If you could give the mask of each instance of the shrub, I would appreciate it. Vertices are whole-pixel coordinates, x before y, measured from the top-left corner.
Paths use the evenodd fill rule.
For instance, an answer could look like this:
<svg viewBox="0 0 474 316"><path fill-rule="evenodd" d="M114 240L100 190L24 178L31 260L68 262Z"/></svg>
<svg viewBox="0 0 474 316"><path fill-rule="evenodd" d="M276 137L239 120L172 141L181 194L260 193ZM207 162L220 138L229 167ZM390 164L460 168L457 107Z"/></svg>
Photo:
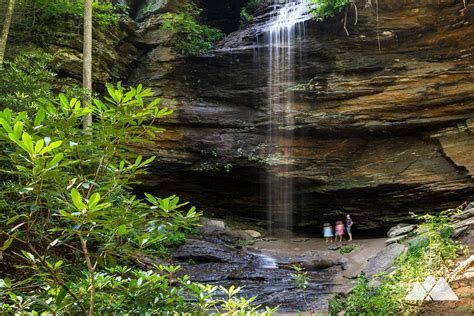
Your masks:
<svg viewBox="0 0 474 316"><path fill-rule="evenodd" d="M245 3L245 5L241 8L240 15L240 19L241 25L244 25L252 22L253 20L253 13L262 6L263 2L262 0L250 0Z"/></svg>
<svg viewBox="0 0 474 316"><path fill-rule="evenodd" d="M1 251L6 250L14 242L20 245L23 258L27 263L23 268L24 272L37 275L39 283L45 282L50 288L61 289L74 296L72 291L63 279L60 261L54 261L54 254L63 252L65 247L75 249L73 261L76 266L85 265L92 281L97 269L121 258L124 260L135 252L144 250L167 240L170 232L185 231L194 226L200 213L193 207L183 212L186 203L180 203L178 197L159 198L149 195L143 201L127 191L137 175L141 174L154 158L131 157L128 151L130 142L140 142L144 134L153 135L160 130L144 123L149 120L158 119L171 113L167 108L157 108L159 98L146 105L143 99L152 96L151 90L140 87L126 91L119 85L115 88L108 85L109 96L103 101L97 99L91 104L84 106L76 99L69 99L60 94L59 102L43 101L30 115L26 112L14 112L8 108L0 112L0 147L6 155L2 155L2 173L5 179L2 185L2 197L7 203L2 203L2 234L6 240ZM82 118L89 113L93 113L96 123L86 133L82 128ZM91 297L89 302L81 302L76 294L76 306L94 305L94 281L91 282Z"/></svg>
<svg viewBox="0 0 474 316"><path fill-rule="evenodd" d="M73 1L67 0L34 0L26 3L34 9L34 17L37 22L41 24L47 24L47 22L61 17L70 17L82 19L84 14L84 0L77 0ZM115 5L110 1L93 1L92 5L93 7L93 17L96 22L102 25L111 25L118 22L118 18L117 13L126 9L126 7L122 5Z"/></svg>
<svg viewBox="0 0 474 316"><path fill-rule="evenodd" d="M244 8L242 8L240 12L240 20L241 26L251 23L253 20L253 16L247 12L248 11Z"/></svg>
<svg viewBox="0 0 474 316"><path fill-rule="evenodd" d="M163 15L163 21L162 29L172 31L173 33L171 43L176 51L182 54L197 55L205 53L212 48L212 47L216 42L224 37L224 33L218 29L199 23L198 20L202 10L193 3L191 2L186 5L182 13L167 13Z"/></svg>
<svg viewBox="0 0 474 316"><path fill-rule="evenodd" d="M254 299L236 298L239 288L219 288L191 282L187 276L176 278L175 273L181 268L173 266L156 266L156 272L130 268L122 265L141 255L161 255L166 246L182 243L186 233L193 232L201 214L175 196L161 198L148 194L143 198L139 198L129 192L130 186L136 182L136 176L144 173L154 159L131 155L130 144L146 144L145 135L152 138L163 130L153 126L153 121L170 114L170 109L158 107L159 99L152 99L148 104L144 100L153 96L152 90L140 86L126 90L119 84L115 87L107 84L108 96L101 100L95 98L91 104L82 105L77 98L69 99L61 94L56 102L44 100L29 114L25 112L15 112L8 108L0 112L0 141L2 182L0 186L0 235L3 243L0 250L4 256L13 257L19 254L18 273L0 278L0 312L5 313L25 314L29 313L68 314L104 313L117 314L156 314L190 312L225 311L231 314L257 311L261 306L250 307ZM82 130L83 116L93 113L94 123L88 130ZM227 299L214 299L212 295L217 291L226 295Z"/></svg>
<svg viewBox="0 0 474 316"><path fill-rule="evenodd" d="M296 285L301 289L306 289L308 285L310 278L309 280L308 272L304 270L304 268L298 265L295 264L290 267L295 271L295 272L291 274L291 276Z"/></svg>
<svg viewBox="0 0 474 316"><path fill-rule="evenodd" d="M95 286L99 290L96 295L95 308L102 314L126 314L147 315L200 313L204 314L215 311L220 314L224 312L230 315L269 315L277 310L265 308L263 312L257 312L262 306L250 306L256 298L244 299L236 296L242 289L233 287L227 288L191 282L188 276L175 278L175 273L179 271L180 266L156 266L156 272L130 268L126 266L118 266L107 268L95 275ZM88 293L91 282L87 270L75 278L67 283L68 289L75 294L76 298L72 297L62 288L56 288L47 286L40 288L34 296L18 294L17 289L22 284L13 284L8 280L0 287L8 296L0 310L6 312L14 312L43 311L54 314L80 314L81 310L76 300L87 300ZM213 296L217 291L225 295L224 298L214 298Z"/></svg>
<svg viewBox="0 0 474 316"><path fill-rule="evenodd" d="M18 111L30 111L36 107L38 99L49 99L53 97L52 89L56 78L56 66L54 62L54 56L38 49L31 50L22 52L11 61L5 60L3 66L0 66L0 76L3 78L0 81L0 105L3 107L9 106Z"/></svg>
<svg viewBox="0 0 474 316"><path fill-rule="evenodd" d="M0 81L0 108L10 107L13 111L26 111L30 113L37 111L41 100L52 100L58 91L65 91L66 96L70 97L74 95L82 95L83 90L75 81L70 79L58 78L57 72L60 66L53 55L38 48L34 48L27 47L20 52L13 60L5 60L2 67L0 65L0 76L3 78Z"/></svg>
<svg viewBox="0 0 474 316"><path fill-rule="evenodd" d="M316 19L321 21L326 19L341 11L349 2L349 0L310 0L311 5L311 9L310 13L314 15Z"/></svg>

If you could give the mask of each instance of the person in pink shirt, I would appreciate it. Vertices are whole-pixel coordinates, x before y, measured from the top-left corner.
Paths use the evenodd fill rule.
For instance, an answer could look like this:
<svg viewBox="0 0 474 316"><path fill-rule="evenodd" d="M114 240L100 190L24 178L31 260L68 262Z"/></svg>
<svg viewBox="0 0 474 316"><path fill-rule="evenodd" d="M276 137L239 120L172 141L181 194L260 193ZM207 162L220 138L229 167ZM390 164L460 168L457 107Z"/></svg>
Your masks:
<svg viewBox="0 0 474 316"><path fill-rule="evenodd" d="M345 233L344 223L341 221L337 221L335 227L335 239L336 243L338 241L342 242L343 238L343 237Z"/></svg>

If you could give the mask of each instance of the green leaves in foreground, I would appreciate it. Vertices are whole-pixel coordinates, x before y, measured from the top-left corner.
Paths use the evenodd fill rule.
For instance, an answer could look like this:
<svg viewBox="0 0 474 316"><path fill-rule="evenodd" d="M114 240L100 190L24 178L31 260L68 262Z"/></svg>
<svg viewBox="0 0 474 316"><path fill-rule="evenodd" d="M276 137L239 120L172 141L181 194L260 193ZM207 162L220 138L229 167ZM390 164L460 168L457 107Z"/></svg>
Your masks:
<svg viewBox="0 0 474 316"><path fill-rule="evenodd" d="M311 3L311 8L310 13L314 15L315 19L322 21L328 18L341 11L350 1L348 0L307 0Z"/></svg>
<svg viewBox="0 0 474 316"><path fill-rule="evenodd" d="M132 154L136 149L148 145L163 130L154 126L154 121L171 114L172 110L158 107L159 99L152 99L153 92L140 86L128 90L119 85L107 85L108 96L84 105L76 98L69 99L61 94L57 100L42 100L34 113L16 112L9 109L0 110L0 171L2 179L0 186L0 236L3 242L0 246L1 255L14 257L19 263L12 276L0 276L0 312L7 314L88 314L91 309L93 314L155 314L194 313L199 314L218 313L239 314L256 313L260 306L251 306L255 298L246 299L237 296L241 288L223 288L191 282L187 276L175 278L179 267L159 265L148 271L129 268L124 263L143 265L140 258L166 255L166 247L181 243L196 226L201 213L174 195L163 198L148 193L141 199L131 193L132 185L138 182L137 177L146 173L146 169L155 161L155 157L144 157ZM90 112L93 116L93 125L86 132L82 128L82 119ZM213 298L216 292L225 294L225 298ZM268 315L275 310L267 309L261 315Z"/></svg>
<svg viewBox="0 0 474 316"><path fill-rule="evenodd" d="M85 312L94 301L107 302L114 301L112 295L128 295L128 290L120 289L120 293L103 291L109 284L99 282L105 270L123 261L128 261L138 255L162 255L166 247L196 226L200 214L194 207L186 208L187 203L180 203L178 197L159 198L152 195L140 200L129 191L139 175L146 173L146 168L155 161L155 157L134 156L132 146L145 146L162 131L151 123L172 113L170 109L158 107L160 99L152 99L153 92L140 86L128 89L118 86L106 85L109 96L85 105L76 98L69 99L61 94L57 100L41 100L33 113L21 112L17 113L7 108L0 112L0 170L2 181L0 185L0 221L1 253L22 260L15 280L0 276L0 311L7 313L22 313L37 312L75 314ZM178 309L177 302L167 302L166 308L143 301L143 309L156 308L155 312ZM166 291L174 291L158 283L156 288L150 283L143 284L143 291L162 289L157 295L168 295ZM82 119L89 113L93 114L94 124L86 133L82 128ZM118 305L116 300L112 312L134 312L126 305ZM95 289L95 296L87 295L91 288ZM78 277L86 270L86 278Z"/></svg>

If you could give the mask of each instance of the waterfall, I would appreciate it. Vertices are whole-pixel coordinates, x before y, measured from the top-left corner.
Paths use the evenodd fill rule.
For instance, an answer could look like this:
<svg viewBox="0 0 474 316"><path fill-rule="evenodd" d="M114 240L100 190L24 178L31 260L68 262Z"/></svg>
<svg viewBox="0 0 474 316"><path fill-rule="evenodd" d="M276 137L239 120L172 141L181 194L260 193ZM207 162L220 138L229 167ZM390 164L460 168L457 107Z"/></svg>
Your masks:
<svg viewBox="0 0 474 316"><path fill-rule="evenodd" d="M269 124L268 131L268 142L270 155L269 166L266 175L267 212L268 216L268 229L270 233L283 234L291 234L293 227L294 191L294 183L290 176L294 134L293 129L293 115L292 111L293 101L288 89L294 82L294 65L299 46L305 34L305 26L304 22L310 19L308 0L273 0L269 5L273 7L273 12L271 17L258 40L259 47L264 47L267 57L259 54L260 58L268 58L268 79L267 83Z"/></svg>

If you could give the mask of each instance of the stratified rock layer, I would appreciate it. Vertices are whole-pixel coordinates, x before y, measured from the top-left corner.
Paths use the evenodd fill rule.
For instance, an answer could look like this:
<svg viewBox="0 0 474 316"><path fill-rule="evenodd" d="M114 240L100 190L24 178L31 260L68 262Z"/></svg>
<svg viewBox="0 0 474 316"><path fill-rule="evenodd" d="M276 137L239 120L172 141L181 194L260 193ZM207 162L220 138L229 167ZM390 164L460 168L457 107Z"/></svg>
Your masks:
<svg viewBox="0 0 474 316"><path fill-rule="evenodd" d="M358 20L355 26L352 10L347 21L350 36L345 35L340 16L322 23L310 22L306 24L306 37L300 39L293 68L296 85L291 88L293 126L294 138L288 139L289 132L269 145L267 136L269 128L267 84L269 76L267 47L256 48L256 37L264 22L232 34L211 54L203 57L179 58L163 47L158 47L142 59L132 75L132 79L153 87L161 95L163 104L176 109L173 118L159 123L166 125L167 132L161 135L154 148L140 148L144 153L158 155L159 161L151 175L145 179L144 188L159 194L177 193L211 214L266 219L266 184L270 177L290 177L294 186L294 228L319 232L321 222L337 219L341 211L353 214L356 229L390 226L407 220L409 211L441 210L474 197L474 135L474 5L468 1L466 9L461 1L402 1L388 0L379 2L379 18L377 23L375 7L364 9L364 1L358 1ZM283 125L278 122L271 127L276 130ZM143 38L148 38L146 30L141 30Z"/></svg>

